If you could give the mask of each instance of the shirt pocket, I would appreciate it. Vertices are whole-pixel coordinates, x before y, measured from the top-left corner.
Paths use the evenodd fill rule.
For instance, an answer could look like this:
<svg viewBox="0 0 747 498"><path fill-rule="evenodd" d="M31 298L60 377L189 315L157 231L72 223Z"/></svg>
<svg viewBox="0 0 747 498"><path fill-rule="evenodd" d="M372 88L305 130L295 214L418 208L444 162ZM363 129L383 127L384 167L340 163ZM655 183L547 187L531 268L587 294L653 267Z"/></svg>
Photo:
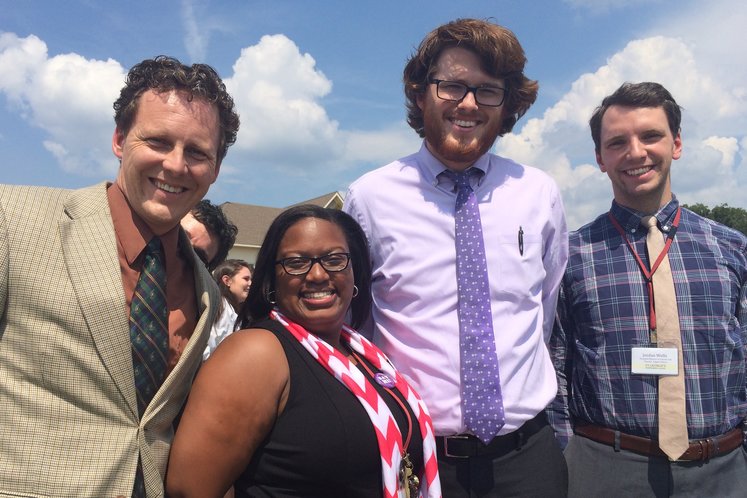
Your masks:
<svg viewBox="0 0 747 498"><path fill-rule="evenodd" d="M491 287L501 293L505 293L523 298L540 294L545 275L545 271L542 258L543 252L543 240L541 234L523 230L520 241L519 232L497 234L497 251L488 253L488 264L491 269L490 278L496 277L496 282L491 282Z"/></svg>

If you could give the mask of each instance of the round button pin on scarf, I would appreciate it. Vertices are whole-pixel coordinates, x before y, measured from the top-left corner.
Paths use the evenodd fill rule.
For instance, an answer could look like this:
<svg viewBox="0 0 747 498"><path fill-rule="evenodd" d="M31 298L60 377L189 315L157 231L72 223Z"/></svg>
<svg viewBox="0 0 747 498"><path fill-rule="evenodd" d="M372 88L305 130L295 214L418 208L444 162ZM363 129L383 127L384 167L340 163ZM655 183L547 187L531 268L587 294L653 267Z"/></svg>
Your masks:
<svg viewBox="0 0 747 498"><path fill-rule="evenodd" d="M380 385L387 388L393 388L396 384L395 380L391 378L388 374L381 372L377 372L374 376L375 381Z"/></svg>

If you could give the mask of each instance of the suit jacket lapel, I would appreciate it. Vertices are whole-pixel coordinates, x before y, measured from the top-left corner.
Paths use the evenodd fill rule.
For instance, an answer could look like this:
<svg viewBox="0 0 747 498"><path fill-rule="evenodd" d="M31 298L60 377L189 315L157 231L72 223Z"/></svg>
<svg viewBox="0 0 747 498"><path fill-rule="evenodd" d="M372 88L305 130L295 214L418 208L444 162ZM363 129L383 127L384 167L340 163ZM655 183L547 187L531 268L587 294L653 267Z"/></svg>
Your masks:
<svg viewBox="0 0 747 498"><path fill-rule="evenodd" d="M106 195L106 184L102 183L93 187L73 192L65 204L66 212L70 218L61 220L59 225L62 249L73 288L79 302L80 309L87 323L99 355L133 414L137 417L137 408L131 354L122 355L122 351L130 352L129 324L113 225ZM122 304L112 309L112 301Z"/></svg>

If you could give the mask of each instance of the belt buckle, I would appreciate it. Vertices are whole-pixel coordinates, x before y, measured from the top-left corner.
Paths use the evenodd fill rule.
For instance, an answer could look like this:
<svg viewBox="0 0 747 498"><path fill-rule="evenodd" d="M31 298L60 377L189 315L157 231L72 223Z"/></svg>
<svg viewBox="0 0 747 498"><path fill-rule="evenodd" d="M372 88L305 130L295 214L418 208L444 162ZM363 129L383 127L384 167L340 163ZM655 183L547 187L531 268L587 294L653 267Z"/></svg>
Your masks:
<svg viewBox="0 0 747 498"><path fill-rule="evenodd" d="M453 435L451 436L444 436L444 454L446 457L466 459L470 457L467 455L459 455L451 454L449 450L449 440L461 440L465 441L470 439L468 435Z"/></svg>

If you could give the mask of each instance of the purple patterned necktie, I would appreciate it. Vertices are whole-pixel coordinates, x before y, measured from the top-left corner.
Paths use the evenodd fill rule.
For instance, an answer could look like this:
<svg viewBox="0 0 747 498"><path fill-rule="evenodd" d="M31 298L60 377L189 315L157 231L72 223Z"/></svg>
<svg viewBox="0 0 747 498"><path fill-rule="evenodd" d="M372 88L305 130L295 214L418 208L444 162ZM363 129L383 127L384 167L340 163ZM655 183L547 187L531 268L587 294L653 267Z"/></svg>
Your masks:
<svg viewBox="0 0 747 498"><path fill-rule="evenodd" d="M469 181L469 172L455 173L447 170L443 173L456 184L457 194L455 214L458 298L458 311L460 331L460 346L462 405L464 423L470 431L486 444L492 440L505 423L505 417L493 328L486 258L478 203Z"/></svg>

